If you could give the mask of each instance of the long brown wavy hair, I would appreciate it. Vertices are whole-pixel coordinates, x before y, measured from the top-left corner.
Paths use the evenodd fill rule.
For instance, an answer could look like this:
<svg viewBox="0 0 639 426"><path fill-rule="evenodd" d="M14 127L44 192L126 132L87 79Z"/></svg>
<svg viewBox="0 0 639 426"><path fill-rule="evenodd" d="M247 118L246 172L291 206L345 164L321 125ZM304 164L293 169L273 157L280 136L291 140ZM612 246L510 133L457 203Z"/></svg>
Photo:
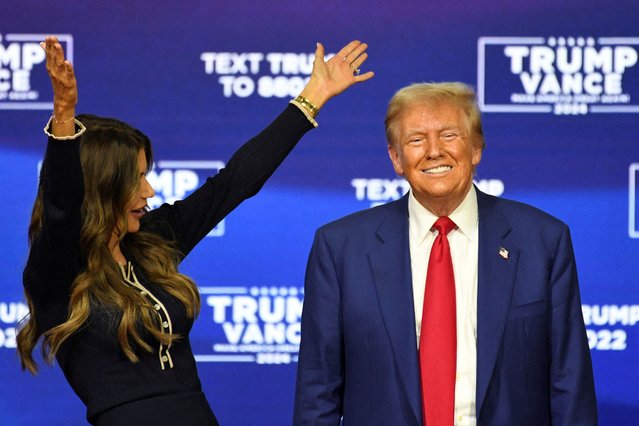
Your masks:
<svg viewBox="0 0 639 426"><path fill-rule="evenodd" d="M177 271L177 265L182 256L174 245L155 234L142 231L127 234L127 217L126 206L136 193L140 182L137 161L140 149L144 151L149 169L152 164L152 150L148 137L138 130L119 120L79 114L78 119L88 128L80 141L80 159L83 172L84 196L81 213L80 245L85 266L72 283L66 321L48 330L40 330L35 321L34 303L26 289L25 294L30 313L17 335L18 351L23 368L35 373L38 369L31 353L42 335L42 351L44 360L51 363L61 345L85 324L92 310L99 308L121 314L117 330L117 339L127 358L133 362L138 362L137 348L150 352L152 348L142 335L139 325L158 341L168 345L180 335L162 333L157 323L157 317L150 302L136 290L122 284L122 273L109 248L114 229L118 231L118 242L125 252L134 258L146 277L182 303L188 316L193 319L200 310L200 298L196 285L191 279ZM41 180L33 210L28 234L30 245L38 235L42 226L44 207Z"/></svg>

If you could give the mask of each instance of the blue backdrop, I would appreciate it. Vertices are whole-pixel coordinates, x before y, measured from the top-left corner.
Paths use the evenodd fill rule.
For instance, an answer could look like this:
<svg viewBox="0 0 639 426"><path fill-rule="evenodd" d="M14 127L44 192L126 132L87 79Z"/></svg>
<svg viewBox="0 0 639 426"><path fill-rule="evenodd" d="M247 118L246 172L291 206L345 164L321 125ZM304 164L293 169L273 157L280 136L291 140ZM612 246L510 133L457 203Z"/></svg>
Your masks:
<svg viewBox="0 0 639 426"><path fill-rule="evenodd" d="M475 181L486 192L534 204L568 223L572 231L581 285L583 308L593 357L601 425L634 424L639 415L639 260L639 57L639 3L634 1L554 0L515 1L489 0L448 3L429 1L379 2L371 1L216 1L162 2L145 0L61 2L24 0L0 4L0 221L4 235L0 247L0 425L84 425L84 410L57 368L43 367L36 378L20 371L15 349L15 326L25 311L20 275L27 256L26 232L45 140L41 129L50 115L52 96L38 43L46 34L57 34L75 65L80 94L78 112L118 117L143 130L153 139L157 161L150 179L157 192L155 204L186 196L206 175L222 167L236 148L270 121L301 88L310 71L315 42L321 41L331 53L356 37L369 43L370 58L363 68L376 71L376 77L330 102L319 114L320 128L308 134L258 195L238 208L200 244L181 268L201 286L203 307L191 336L205 392L221 423L228 425L286 425L291 421L305 262L317 226L348 213L400 197L407 185L395 176L386 153L383 119L387 101L398 88L417 81L459 80L475 85L481 100L487 147Z"/></svg>

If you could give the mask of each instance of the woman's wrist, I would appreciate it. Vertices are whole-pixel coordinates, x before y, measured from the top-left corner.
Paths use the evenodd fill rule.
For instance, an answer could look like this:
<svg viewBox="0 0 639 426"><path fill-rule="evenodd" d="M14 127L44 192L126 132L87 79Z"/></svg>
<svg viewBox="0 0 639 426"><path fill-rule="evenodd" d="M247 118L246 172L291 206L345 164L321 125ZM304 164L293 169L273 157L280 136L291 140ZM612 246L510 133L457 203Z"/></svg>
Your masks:
<svg viewBox="0 0 639 426"><path fill-rule="evenodd" d="M59 124L66 124L73 121L75 118L75 114L56 114L55 111L52 115L52 119L54 123Z"/></svg>
<svg viewBox="0 0 639 426"><path fill-rule="evenodd" d="M54 99L54 103L52 115L54 119L54 122L61 123L69 121L72 121L75 116L75 102L71 103L67 102L62 102Z"/></svg>
<svg viewBox="0 0 639 426"><path fill-rule="evenodd" d="M326 102L331 98L326 95L326 91L318 84L311 79L299 95L307 100L315 106L318 110L322 108Z"/></svg>
<svg viewBox="0 0 639 426"><path fill-rule="evenodd" d="M75 117L75 105L73 104L72 106L61 104L58 102L54 102L54 106L52 114L51 127L52 133L56 136L72 136L75 132L75 125L74 121Z"/></svg>
<svg viewBox="0 0 639 426"><path fill-rule="evenodd" d="M298 95L293 102L303 109L312 119L316 118L319 112L319 108L312 102L308 99L301 95Z"/></svg>

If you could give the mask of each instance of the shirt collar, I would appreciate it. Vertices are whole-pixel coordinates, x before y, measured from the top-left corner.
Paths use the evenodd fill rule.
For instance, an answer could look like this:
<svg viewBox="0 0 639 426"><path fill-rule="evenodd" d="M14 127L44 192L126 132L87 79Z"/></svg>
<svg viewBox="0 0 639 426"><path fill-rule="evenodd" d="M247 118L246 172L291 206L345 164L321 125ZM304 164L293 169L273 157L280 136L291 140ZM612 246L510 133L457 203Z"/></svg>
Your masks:
<svg viewBox="0 0 639 426"><path fill-rule="evenodd" d="M448 217L457 225L458 229L468 240L472 240L473 236L477 235L476 231L478 224L478 209L476 191L473 184L462 202ZM431 229L438 217L431 212L418 202L411 189L408 200L409 222L409 226L411 237L415 241L422 243Z"/></svg>

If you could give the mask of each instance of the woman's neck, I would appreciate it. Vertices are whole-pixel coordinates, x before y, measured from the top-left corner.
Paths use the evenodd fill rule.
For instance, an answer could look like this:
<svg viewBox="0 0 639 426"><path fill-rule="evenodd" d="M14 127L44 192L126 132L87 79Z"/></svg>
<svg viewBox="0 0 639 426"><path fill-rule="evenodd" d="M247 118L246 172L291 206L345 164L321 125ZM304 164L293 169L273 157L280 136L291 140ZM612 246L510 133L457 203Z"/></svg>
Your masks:
<svg viewBox="0 0 639 426"><path fill-rule="evenodd" d="M110 249L113 256L117 263L121 265L126 265L127 261L124 255L121 250L120 246L118 242L112 242L111 245Z"/></svg>

